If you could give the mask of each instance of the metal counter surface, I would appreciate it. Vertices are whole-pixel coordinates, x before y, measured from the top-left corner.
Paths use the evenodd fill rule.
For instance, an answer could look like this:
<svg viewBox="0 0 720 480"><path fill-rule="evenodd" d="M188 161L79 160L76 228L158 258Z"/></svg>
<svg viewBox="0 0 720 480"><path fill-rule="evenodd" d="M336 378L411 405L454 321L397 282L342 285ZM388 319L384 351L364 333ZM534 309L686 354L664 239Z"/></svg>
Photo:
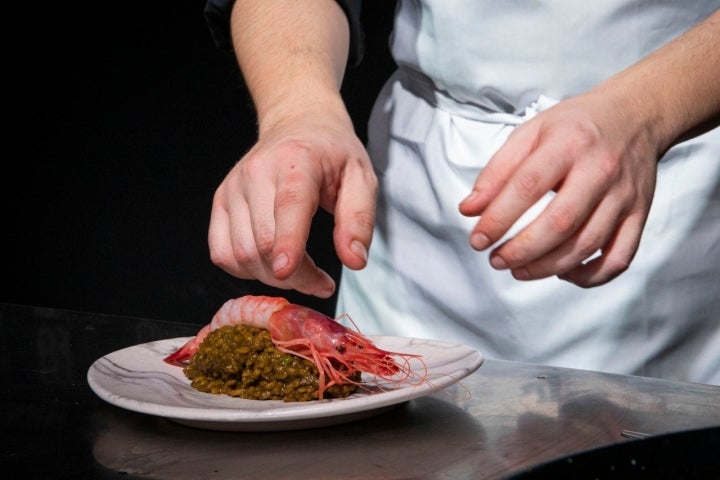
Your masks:
<svg viewBox="0 0 720 480"><path fill-rule="evenodd" d="M0 304L2 363L6 366L2 397L2 468L22 473L22 478L63 478L284 479L295 478L332 479L442 479L505 479L559 458L610 445L644 441L641 437L720 426L720 387L487 359L478 371L451 388L415 399L368 419L330 427L284 432L218 432L189 428L165 419L124 410L103 402L87 387L86 372L95 359L118 349L154 340L193 335L199 325L16 305ZM710 468L720 466L718 457L706 457Z"/></svg>

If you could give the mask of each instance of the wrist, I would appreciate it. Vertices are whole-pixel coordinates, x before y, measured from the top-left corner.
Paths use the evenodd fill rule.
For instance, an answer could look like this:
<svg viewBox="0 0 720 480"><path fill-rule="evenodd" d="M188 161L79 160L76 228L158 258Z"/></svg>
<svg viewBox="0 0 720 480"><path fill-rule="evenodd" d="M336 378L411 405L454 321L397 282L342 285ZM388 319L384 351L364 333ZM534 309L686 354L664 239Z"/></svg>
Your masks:
<svg viewBox="0 0 720 480"><path fill-rule="evenodd" d="M295 91L286 95L280 95L258 107L258 133L261 138L269 132L279 130L290 131L297 127L313 123L324 129L353 129L351 118L339 93L312 94Z"/></svg>

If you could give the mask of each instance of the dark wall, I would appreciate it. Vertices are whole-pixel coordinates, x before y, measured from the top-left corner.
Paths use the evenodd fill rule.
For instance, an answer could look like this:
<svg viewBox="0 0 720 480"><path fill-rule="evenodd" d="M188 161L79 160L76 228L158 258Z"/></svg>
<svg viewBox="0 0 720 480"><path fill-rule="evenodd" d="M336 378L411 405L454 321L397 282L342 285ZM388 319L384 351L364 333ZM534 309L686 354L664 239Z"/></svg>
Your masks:
<svg viewBox="0 0 720 480"><path fill-rule="evenodd" d="M325 301L271 289L256 282L234 279L210 263L206 239L212 195L229 168L251 146L255 136L255 117L232 55L214 48L203 17L204 1L165 0L148 2L49 2L41 7L16 2L6 17L21 33L6 43L6 122L5 166L0 184L5 246L2 267L5 287L0 288L0 302L16 303L204 323L225 300L248 293L281 294L331 314L336 298ZM374 97L392 66L386 49L394 2L366 2L367 56L362 65L348 73L343 89L360 136L364 139L366 121ZM321 212L316 219L309 248L318 263L338 279L339 266L331 244L332 218Z"/></svg>

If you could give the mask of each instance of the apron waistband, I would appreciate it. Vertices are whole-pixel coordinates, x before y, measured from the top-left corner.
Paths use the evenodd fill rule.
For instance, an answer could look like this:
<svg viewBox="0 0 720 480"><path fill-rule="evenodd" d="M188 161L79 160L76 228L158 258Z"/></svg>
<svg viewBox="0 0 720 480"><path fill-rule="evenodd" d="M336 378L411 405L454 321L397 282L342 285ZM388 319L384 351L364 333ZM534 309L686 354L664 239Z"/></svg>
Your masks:
<svg viewBox="0 0 720 480"><path fill-rule="evenodd" d="M395 77L407 91L423 99L432 105L448 112L468 119L490 123L497 123L509 125L519 125L531 118L538 113L555 105L558 101L544 95L539 95L538 99L527 106L522 114L517 114L498 111L496 103L489 99L485 102L463 102L452 97L448 92L438 89L429 77L413 69L402 67L395 72Z"/></svg>

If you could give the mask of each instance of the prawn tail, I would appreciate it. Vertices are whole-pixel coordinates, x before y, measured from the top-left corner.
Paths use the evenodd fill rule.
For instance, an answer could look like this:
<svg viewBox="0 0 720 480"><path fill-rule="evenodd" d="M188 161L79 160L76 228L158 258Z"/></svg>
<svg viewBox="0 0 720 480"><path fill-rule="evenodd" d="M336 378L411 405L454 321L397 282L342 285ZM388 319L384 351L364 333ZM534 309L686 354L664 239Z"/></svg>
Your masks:
<svg viewBox="0 0 720 480"><path fill-rule="evenodd" d="M164 362L174 366L183 367L195 354L198 350L201 343L211 330L211 325L207 325L199 331L197 335L189 340L177 350L164 358Z"/></svg>
<svg viewBox="0 0 720 480"><path fill-rule="evenodd" d="M193 338L177 350L164 358L164 362L174 366L182 367L185 366L185 362L189 361L194 355L197 351L197 342L194 342L194 338Z"/></svg>

